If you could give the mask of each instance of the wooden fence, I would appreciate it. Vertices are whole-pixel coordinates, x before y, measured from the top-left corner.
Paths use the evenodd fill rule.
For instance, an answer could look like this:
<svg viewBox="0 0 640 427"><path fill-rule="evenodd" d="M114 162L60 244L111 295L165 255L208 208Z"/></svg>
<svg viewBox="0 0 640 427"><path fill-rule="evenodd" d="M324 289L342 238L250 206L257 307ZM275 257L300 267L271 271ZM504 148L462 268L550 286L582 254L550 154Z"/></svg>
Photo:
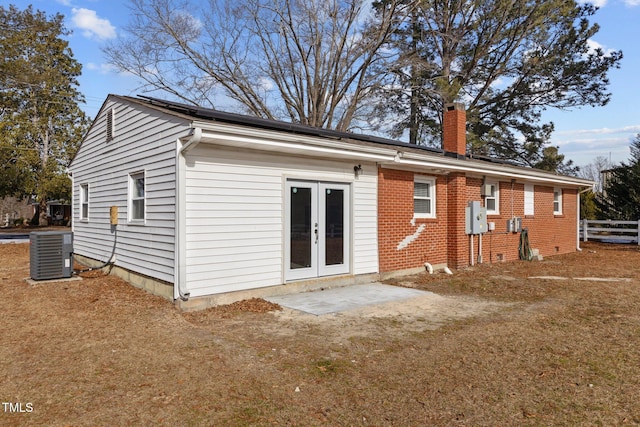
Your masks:
<svg viewBox="0 0 640 427"><path fill-rule="evenodd" d="M596 240L614 243L635 243L640 245L640 220L636 221L623 221L601 220L585 220L581 220L580 235L583 241Z"/></svg>

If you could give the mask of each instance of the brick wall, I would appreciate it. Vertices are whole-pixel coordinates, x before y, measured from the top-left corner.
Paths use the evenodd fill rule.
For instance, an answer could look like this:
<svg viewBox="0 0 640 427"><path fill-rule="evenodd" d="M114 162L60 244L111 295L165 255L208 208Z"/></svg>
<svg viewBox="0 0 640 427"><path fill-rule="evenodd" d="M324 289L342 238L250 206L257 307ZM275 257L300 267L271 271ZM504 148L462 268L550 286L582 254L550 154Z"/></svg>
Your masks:
<svg viewBox="0 0 640 427"><path fill-rule="evenodd" d="M436 179L436 219L414 219L413 199L414 173L390 169L379 168L378 186L379 246L380 271L385 272L412 268L421 266L426 262L433 264L447 263L447 223L446 219L447 205L447 198L442 196L447 194L446 177L422 175ZM399 249L399 246L407 237L417 235L406 247ZM422 231L418 232L423 224Z"/></svg>
<svg viewBox="0 0 640 427"><path fill-rule="evenodd" d="M529 239L532 248L538 248L543 256L573 252L576 248L577 235L576 224L577 204L578 195L576 189L562 189L562 215L553 215L553 187L535 186L534 217L528 217L523 220L523 225L529 229Z"/></svg>
<svg viewBox="0 0 640 427"><path fill-rule="evenodd" d="M465 234L465 208L470 200L478 200L485 204L481 193L482 179L466 177L463 173L453 173L446 176L430 176L436 179L436 219L413 219L413 192L414 172L380 168L378 189L379 211L379 243L380 271L385 272L420 267L426 262L433 264L446 264L453 268L460 268L470 264L470 237ZM515 260L519 258L519 248L520 233L506 233L506 222L513 216L521 217L529 233L530 247L539 249L541 255L546 256L574 251L576 242L576 210L577 190L564 188L562 198L562 215L553 215L553 187L534 185L534 215L524 217L524 184L510 181L499 181L499 214L487 216L488 222L495 222L495 230L482 236L482 259L483 263ZM407 237L415 235L422 224L424 229L406 246L399 248L399 244ZM479 235L473 237L475 261L479 253Z"/></svg>
<svg viewBox="0 0 640 427"><path fill-rule="evenodd" d="M495 229L491 232L483 236L483 247L482 258L483 262L491 262L515 260L519 259L519 249L520 233L515 233L507 232L507 221L514 216L524 217L524 184L498 181L499 193L499 198L498 205L500 214L488 215L487 220L495 224ZM526 227L526 225L523 220L523 226Z"/></svg>
<svg viewBox="0 0 640 427"><path fill-rule="evenodd" d="M531 248L539 249L541 255L546 256L574 251L576 247L576 205L577 191L573 189L563 189L563 215L554 215L553 208L553 187L534 185L534 215L524 215L524 183L499 182L500 194L499 201L500 215L488 215L488 221L495 223L495 231L483 235L483 250L482 254L483 262L494 262L502 260L515 260L520 258L518 250L520 238L520 233L507 233L507 220L513 216L522 217L522 227L527 229Z"/></svg>

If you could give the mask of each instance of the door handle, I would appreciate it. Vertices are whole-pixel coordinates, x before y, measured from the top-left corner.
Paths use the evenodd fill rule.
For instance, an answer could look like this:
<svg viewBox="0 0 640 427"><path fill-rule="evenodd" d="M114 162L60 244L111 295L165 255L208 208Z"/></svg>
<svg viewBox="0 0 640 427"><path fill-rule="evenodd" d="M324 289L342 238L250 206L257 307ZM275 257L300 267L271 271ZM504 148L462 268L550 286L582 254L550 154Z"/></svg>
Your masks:
<svg viewBox="0 0 640 427"><path fill-rule="evenodd" d="M319 236L318 227L318 223L315 223L314 225L315 241L316 245L318 242Z"/></svg>

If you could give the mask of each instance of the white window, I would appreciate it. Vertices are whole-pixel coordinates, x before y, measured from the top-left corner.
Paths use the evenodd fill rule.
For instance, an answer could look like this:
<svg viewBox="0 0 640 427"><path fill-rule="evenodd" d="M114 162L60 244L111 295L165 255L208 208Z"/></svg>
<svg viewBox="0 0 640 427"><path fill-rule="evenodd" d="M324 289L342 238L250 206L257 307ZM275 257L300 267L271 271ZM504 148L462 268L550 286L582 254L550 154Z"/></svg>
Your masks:
<svg viewBox="0 0 640 427"><path fill-rule="evenodd" d="M80 220L87 220L89 216L89 184L80 184Z"/></svg>
<svg viewBox="0 0 640 427"><path fill-rule="evenodd" d="M524 215L534 215L534 184L524 184Z"/></svg>
<svg viewBox="0 0 640 427"><path fill-rule="evenodd" d="M134 222L140 222L145 220L145 177L144 172L137 172L129 175L129 204L128 208L129 214L129 221Z"/></svg>
<svg viewBox="0 0 640 427"><path fill-rule="evenodd" d="M436 218L436 210L435 179L423 177L415 177L414 182L414 218Z"/></svg>
<svg viewBox="0 0 640 427"><path fill-rule="evenodd" d="M485 207L488 215L495 215L499 214L499 182L495 181L486 180L484 187Z"/></svg>
<svg viewBox="0 0 640 427"><path fill-rule="evenodd" d="M554 196L553 205L554 215L562 215L562 189L560 188L554 188Z"/></svg>

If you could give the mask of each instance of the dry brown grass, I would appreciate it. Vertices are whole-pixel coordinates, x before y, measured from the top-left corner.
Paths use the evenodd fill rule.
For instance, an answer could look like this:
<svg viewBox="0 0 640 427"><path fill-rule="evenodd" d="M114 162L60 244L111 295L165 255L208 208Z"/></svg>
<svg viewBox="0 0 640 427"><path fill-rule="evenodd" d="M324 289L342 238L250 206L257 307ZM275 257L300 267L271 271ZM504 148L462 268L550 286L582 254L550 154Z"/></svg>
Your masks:
<svg viewBox="0 0 640 427"><path fill-rule="evenodd" d="M552 257L540 263L518 262L479 266L449 275L417 276L396 281L442 294L468 296L513 303L493 314L448 323L442 328L405 329L402 319L370 318L344 323L337 315L320 319L281 317L270 311L278 308L258 299L198 313L179 314L169 302L140 291L115 278L99 276L76 282L29 286L22 279L28 276L28 245L0 245L0 287L3 297L0 357L0 401L33 405L33 412L7 413L0 406L0 425L169 425L173 426L226 425L441 425L445 426L550 425L640 425L640 252L634 247L587 244L582 253ZM580 281L579 277L614 277L631 279L617 282ZM573 278L568 280L540 280L527 277L549 275Z"/></svg>

